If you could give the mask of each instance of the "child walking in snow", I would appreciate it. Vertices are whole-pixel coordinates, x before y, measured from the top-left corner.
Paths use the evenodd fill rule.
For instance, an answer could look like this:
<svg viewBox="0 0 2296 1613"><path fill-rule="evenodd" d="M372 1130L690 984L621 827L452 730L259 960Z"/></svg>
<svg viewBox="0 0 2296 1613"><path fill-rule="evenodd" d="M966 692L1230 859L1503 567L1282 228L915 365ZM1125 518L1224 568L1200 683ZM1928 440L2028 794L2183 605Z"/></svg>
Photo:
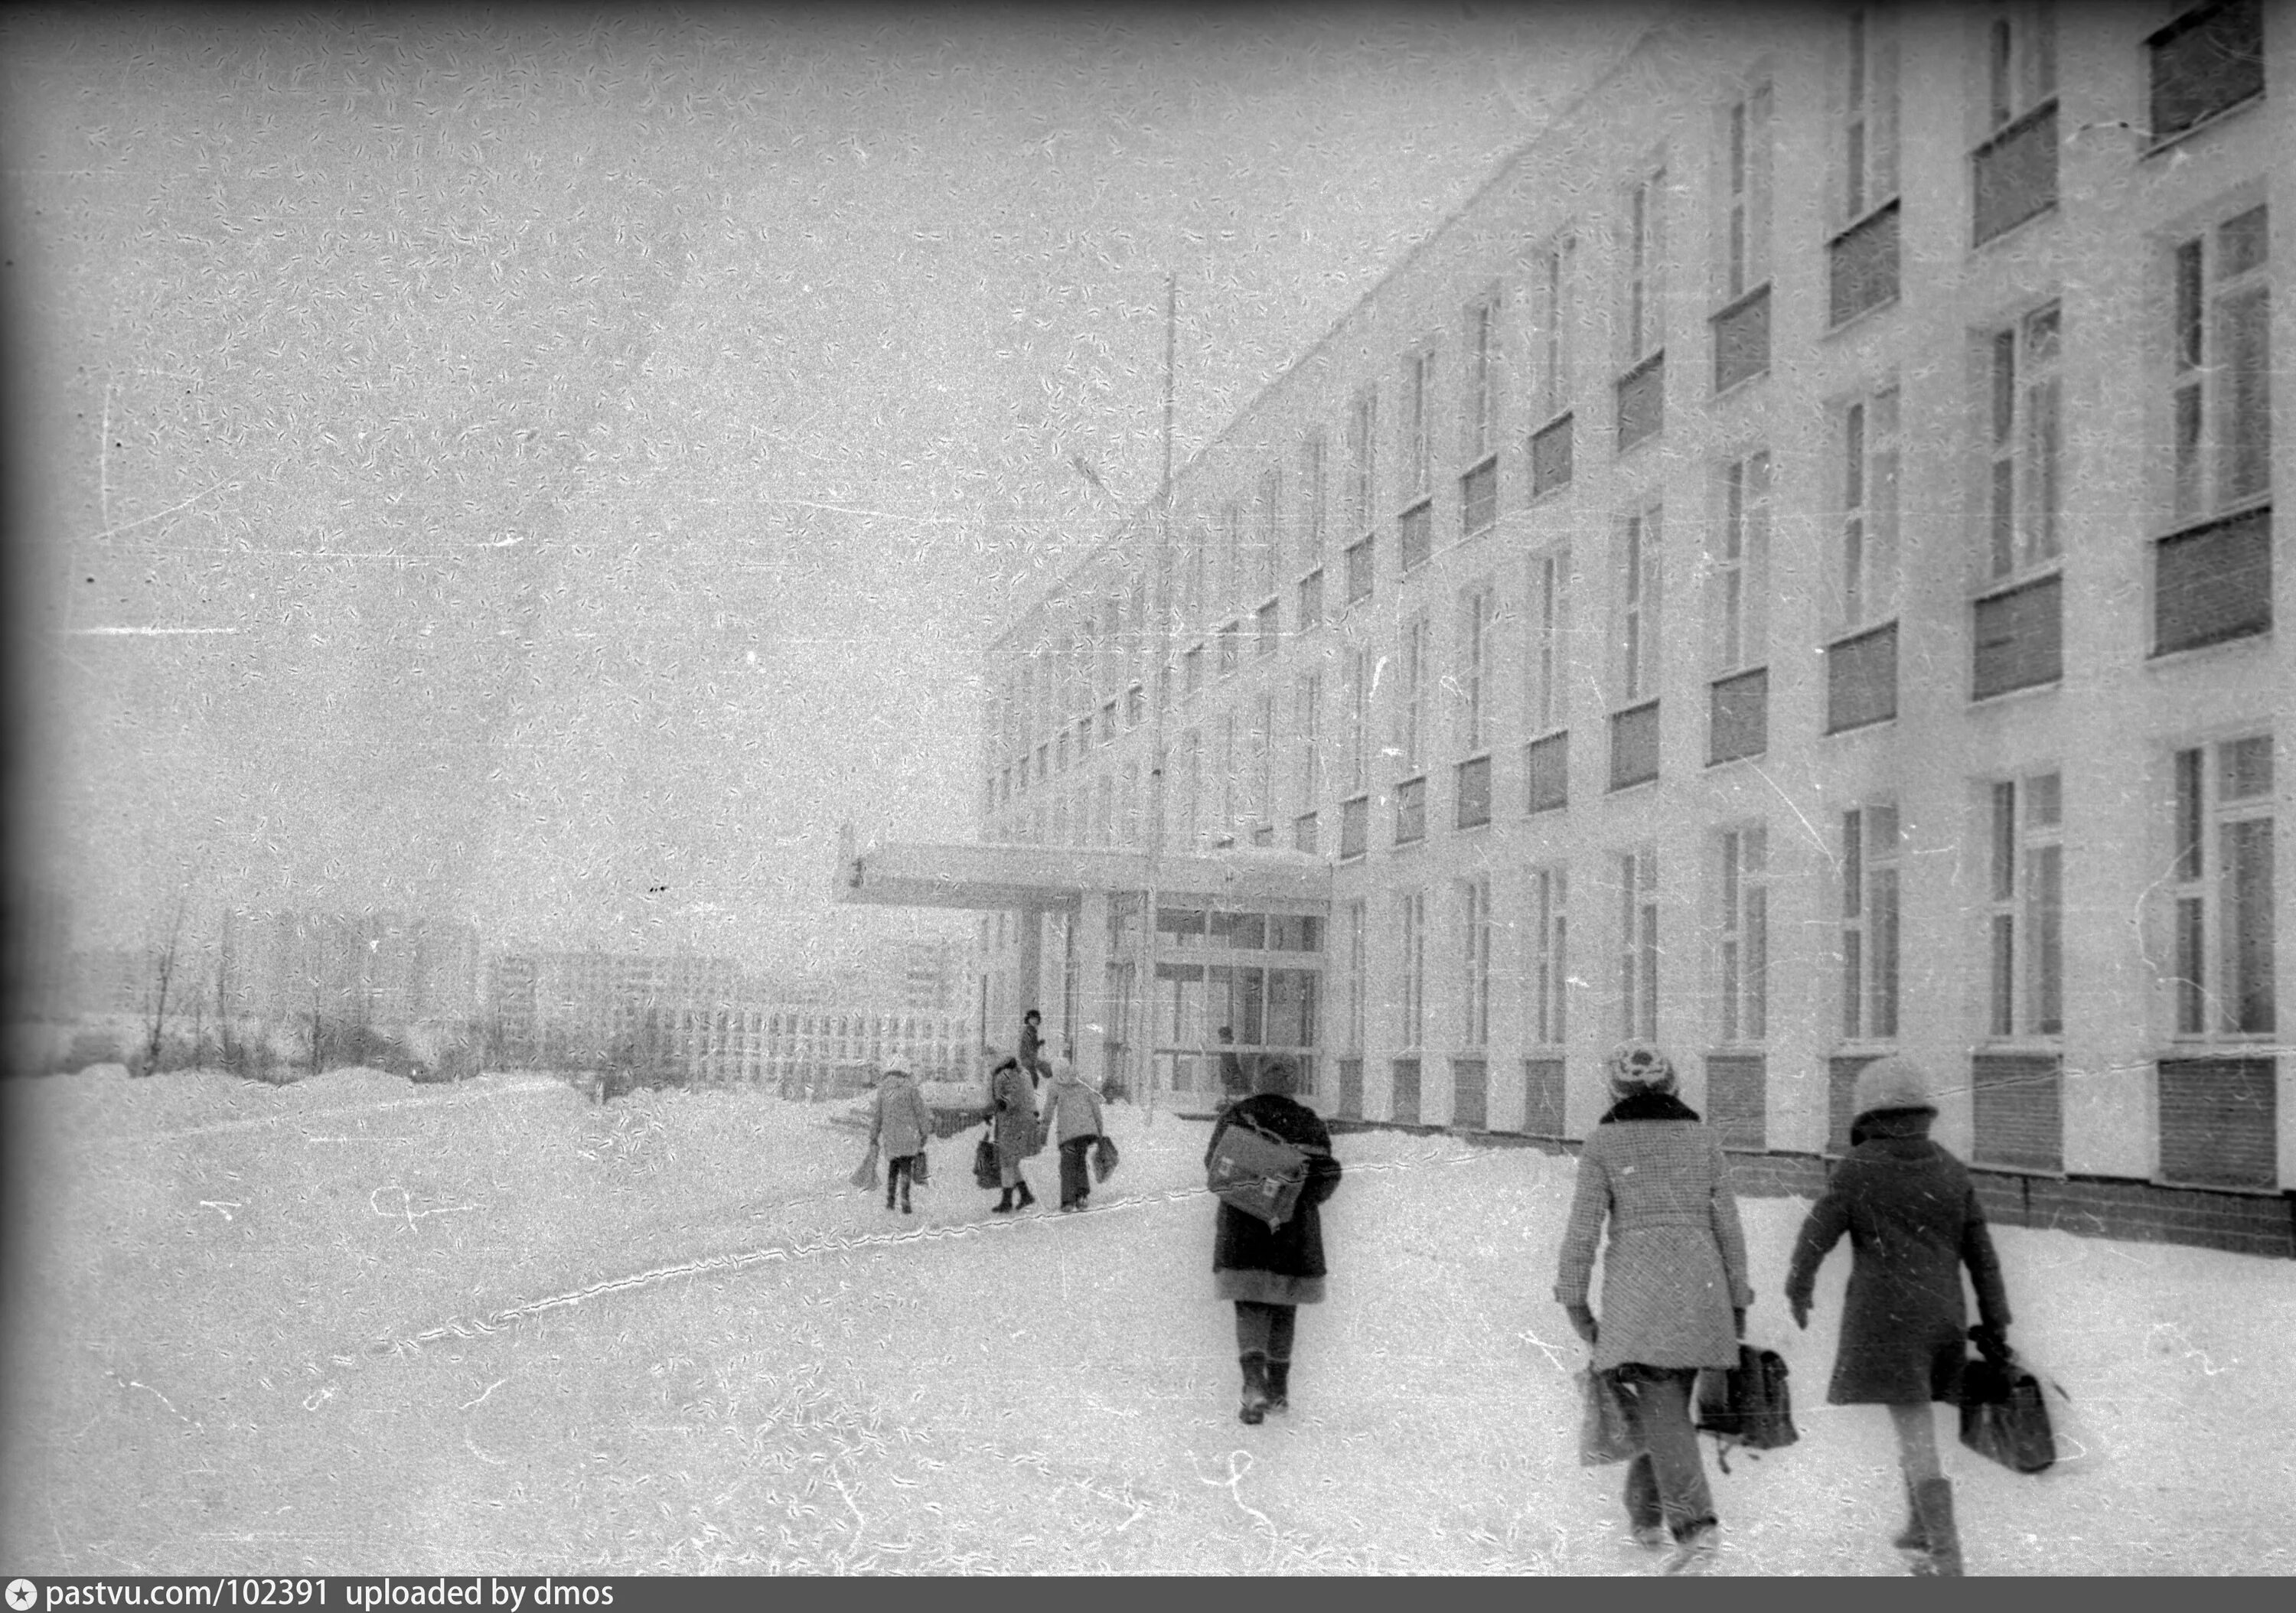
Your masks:
<svg viewBox="0 0 2296 1613"><path fill-rule="evenodd" d="M1006 1214L1034 1205L1035 1198L1021 1172L1021 1162L1039 1150L1041 1140L1036 1100L1029 1076L1023 1072L1017 1060L1007 1056L1000 1062L990 1078L991 1113L990 1125L1003 1191L1000 1201L991 1213Z"/></svg>
<svg viewBox="0 0 2296 1613"><path fill-rule="evenodd" d="M1592 1371L1613 1375L1643 1449L1628 1464L1625 1500L1634 1539L1650 1546L1676 1545L1664 1573L1699 1573L1710 1566L1718 1548L1718 1525L1691 1415L1698 1371L1736 1366L1745 1308L1752 1302L1743 1236L1718 1137L1677 1096L1673 1065L1657 1047L1630 1040L1610 1055L1609 1074L1615 1101L1587 1141L1580 1156L1554 1292L1577 1331L1593 1350ZM1603 1264L1604 1313L1598 1322L1587 1297L1604 1219L1611 1228Z"/></svg>
<svg viewBox="0 0 2296 1613"><path fill-rule="evenodd" d="M1854 1253L1829 1404L1886 1405L1892 1419L1911 1518L1893 1543L1917 1555L1916 1572L1957 1577L1964 1571L1950 1483L1942 1474L1932 1405L1935 1401L1957 1402L1966 1355L1964 1266L1974 1282L1984 1342L2005 1350L2011 1317L1998 1261L1966 1167L1927 1135L1938 1112L1924 1071L1906 1058L1888 1056L1864 1068L1854 1086L1851 1147L1800 1231L1784 1291L1797 1326L1807 1328L1816 1269L1846 1231Z"/></svg>
<svg viewBox="0 0 2296 1613"><path fill-rule="evenodd" d="M1083 1210L1090 1192L1091 1183L1086 1155L1104 1131L1101 1099L1080 1078L1071 1060L1058 1060L1054 1075L1044 1092L1044 1124L1060 1150L1061 1211Z"/></svg>
<svg viewBox="0 0 2296 1613"><path fill-rule="evenodd" d="M914 1167L931 1133L931 1115L915 1079L898 1067L887 1069L881 1080L873 1113L870 1140L873 1148L882 1147L887 1159L886 1209L895 1209L897 1188L900 1213L913 1214L910 1199Z"/></svg>

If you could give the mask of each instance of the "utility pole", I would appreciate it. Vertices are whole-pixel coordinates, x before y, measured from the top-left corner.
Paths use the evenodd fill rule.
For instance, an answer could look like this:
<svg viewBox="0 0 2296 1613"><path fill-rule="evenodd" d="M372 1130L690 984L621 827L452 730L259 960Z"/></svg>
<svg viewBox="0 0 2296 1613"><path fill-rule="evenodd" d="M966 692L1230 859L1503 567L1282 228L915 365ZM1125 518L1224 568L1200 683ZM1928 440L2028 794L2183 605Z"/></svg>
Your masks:
<svg viewBox="0 0 2296 1613"><path fill-rule="evenodd" d="M1177 276L1168 271L1165 332L1165 389L1162 429L1162 463L1157 503L1157 544L1150 597L1159 629L1150 641L1156 653L1148 677L1152 712L1146 890L1140 919L1141 958L1136 992L1140 1064L1146 1103L1146 1123L1152 1125L1155 1109L1155 963L1162 845L1165 832L1165 716L1170 691L1166 681L1172 640L1170 541L1176 373Z"/></svg>

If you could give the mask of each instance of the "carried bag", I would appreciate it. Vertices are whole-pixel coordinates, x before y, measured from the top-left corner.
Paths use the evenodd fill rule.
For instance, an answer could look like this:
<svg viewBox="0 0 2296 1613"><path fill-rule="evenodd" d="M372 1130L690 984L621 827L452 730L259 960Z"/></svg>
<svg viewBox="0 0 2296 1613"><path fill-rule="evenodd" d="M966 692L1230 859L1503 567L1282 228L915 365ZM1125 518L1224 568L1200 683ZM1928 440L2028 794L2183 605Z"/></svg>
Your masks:
<svg viewBox="0 0 2296 1613"><path fill-rule="evenodd" d="M1095 1138L1093 1153L1093 1167L1095 1183L1104 1183L1119 1163L1119 1151L1112 1140L1103 1134Z"/></svg>
<svg viewBox="0 0 2296 1613"><path fill-rule="evenodd" d="M1734 1447L1759 1453L1795 1444L1800 1437L1792 1421L1787 1365L1778 1352L1741 1344L1739 1365L1727 1369L1705 1369L1698 1380L1696 1429L1717 1437L1718 1466L1726 1474L1728 1453Z"/></svg>
<svg viewBox="0 0 2296 1613"><path fill-rule="evenodd" d="M879 1184L877 1167L879 1151L878 1145L873 1141L864 1159L850 1176L851 1185L860 1189L873 1189Z"/></svg>
<svg viewBox="0 0 2296 1613"><path fill-rule="evenodd" d="M1605 1465L1631 1460L1642 1448L1626 1390L1614 1371L1594 1369L1590 1364L1578 1371L1582 1407L1578 1458L1581 1466Z"/></svg>
<svg viewBox="0 0 2296 1613"><path fill-rule="evenodd" d="M1001 1186L1001 1169L996 1149L988 1136L984 1135L978 1143L973 1159L973 1173L977 1186L985 1189L993 1189Z"/></svg>
<svg viewBox="0 0 2296 1613"><path fill-rule="evenodd" d="M927 1153L922 1149L912 1157L910 1181L914 1185L927 1185L929 1182L928 1166L929 1162Z"/></svg>
<svg viewBox="0 0 2296 1613"><path fill-rule="evenodd" d="M1960 1401L1960 1437L1963 1444L1978 1453L2022 1474L2036 1474L2049 1469L2057 1460L2056 1442L2043 1385L2004 1344L1996 1351L1985 1350L1964 1368Z"/></svg>
<svg viewBox="0 0 2296 1613"><path fill-rule="evenodd" d="M1309 1150L1263 1130L1250 1120L1230 1118L1208 1163L1208 1188L1225 1203L1277 1229L1292 1217L1299 1203L1308 1173Z"/></svg>

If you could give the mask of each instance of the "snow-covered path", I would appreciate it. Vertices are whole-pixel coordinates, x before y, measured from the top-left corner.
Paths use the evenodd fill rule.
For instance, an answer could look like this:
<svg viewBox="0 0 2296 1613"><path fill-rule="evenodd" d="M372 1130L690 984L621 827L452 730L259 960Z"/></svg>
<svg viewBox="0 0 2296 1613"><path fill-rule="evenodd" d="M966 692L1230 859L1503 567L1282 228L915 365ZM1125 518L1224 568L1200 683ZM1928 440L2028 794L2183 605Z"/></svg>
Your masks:
<svg viewBox="0 0 2296 1613"><path fill-rule="evenodd" d="M372 1074L336 1074L275 1093L208 1076L21 1083L8 1100L11 1144L33 1142L24 1291L11 1298L3 1552L12 1571L338 1571L1648 1572L1650 1560L1619 1537L1614 1470L1577 1466L1570 1372L1581 1355L1547 1297L1570 1161L1390 1133L1342 1138L1349 1177L1327 1212L1333 1299L1302 1314L1292 1415L1252 1430L1236 1423L1230 1313L1210 1298L1201 1124L1111 1110L1126 1162L1086 1216L993 1217L964 1168L971 1138L935 1145L936 1181L906 1220L844 1183L859 1145L816 1109L753 1094L657 1094L601 1111L546 1082L422 1093ZM2296 1274L2287 1263L2002 1228L2021 1347L2074 1393L2083 1455L2031 1480L1952 1452L1972 1570L1999 1573L2291 1572L2284 1523L2296 1495L2285 1374ZM1813 1333L1794 1334L1775 1296L1800 1204L1744 1201L1760 1299L1751 1331L1792 1363L1802 1443L1716 1478L1732 1574L1892 1573L1896 1493L1882 1419L1822 1404L1842 1260L1829 1267ZM1052 1158L1030 1172L1050 1198Z"/></svg>

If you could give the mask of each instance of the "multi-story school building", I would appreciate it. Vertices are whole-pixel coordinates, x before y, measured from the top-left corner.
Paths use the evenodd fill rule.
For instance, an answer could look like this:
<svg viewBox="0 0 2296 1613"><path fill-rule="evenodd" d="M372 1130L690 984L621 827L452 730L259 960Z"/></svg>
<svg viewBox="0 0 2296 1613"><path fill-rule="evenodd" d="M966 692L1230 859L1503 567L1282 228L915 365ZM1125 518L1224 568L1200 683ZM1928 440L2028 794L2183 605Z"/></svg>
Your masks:
<svg viewBox="0 0 2296 1613"><path fill-rule="evenodd" d="M1978 1167L2002 1216L2296 1250L2296 1066L2287 1030L2296 859L2275 851L2296 789L2296 569L2275 540L2274 487L2292 485L2291 430L2274 428L2274 352L2296 352L2274 266L2294 261L2296 7L2255 1L1994 5L1690 10L1653 31L1178 471L1171 488L1023 610L988 651L983 846L851 852L840 872L848 897L986 907L984 1023L1015 1022L1029 1002L1090 1062L1151 1077L1160 1102L1207 1105L1223 1057L1295 1051L1330 1115L1556 1140L1583 1137L1608 1102L1601 1055L1622 1036L1655 1038L1753 1183L1806 1189L1843 1146L1856 1070L1890 1051L1917 1058L1945 1092L1939 1137Z"/></svg>

